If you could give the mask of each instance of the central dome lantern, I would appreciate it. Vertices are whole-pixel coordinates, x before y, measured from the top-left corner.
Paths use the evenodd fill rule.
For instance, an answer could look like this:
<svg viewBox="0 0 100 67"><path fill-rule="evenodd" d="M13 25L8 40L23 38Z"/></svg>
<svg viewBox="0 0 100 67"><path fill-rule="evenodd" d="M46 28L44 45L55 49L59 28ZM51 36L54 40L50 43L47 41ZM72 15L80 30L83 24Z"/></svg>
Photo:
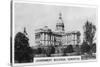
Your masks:
<svg viewBox="0 0 100 67"><path fill-rule="evenodd" d="M59 17L57 22L56 25L56 31L60 32L64 32L64 24L62 18L62 13L59 13Z"/></svg>

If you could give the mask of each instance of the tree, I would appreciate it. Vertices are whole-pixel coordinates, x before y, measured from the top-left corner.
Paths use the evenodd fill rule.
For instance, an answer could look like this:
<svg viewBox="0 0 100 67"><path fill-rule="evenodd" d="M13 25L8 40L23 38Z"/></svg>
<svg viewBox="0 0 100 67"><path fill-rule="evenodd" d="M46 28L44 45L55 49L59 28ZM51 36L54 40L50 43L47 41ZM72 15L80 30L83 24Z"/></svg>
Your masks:
<svg viewBox="0 0 100 67"><path fill-rule="evenodd" d="M36 54L42 54L43 49L39 47L37 50L38 53Z"/></svg>
<svg viewBox="0 0 100 67"><path fill-rule="evenodd" d="M28 37L26 37L24 33L18 32L15 36L15 46L14 44L15 51L15 55L14 53L15 58L15 62L21 63L28 62L32 62L33 60L32 50L30 46L29 47L29 42L27 41L29 41Z"/></svg>
<svg viewBox="0 0 100 67"><path fill-rule="evenodd" d="M80 55L81 50L80 52L80 46L78 45L76 45L74 49L74 51L78 54L76 55Z"/></svg>
<svg viewBox="0 0 100 67"><path fill-rule="evenodd" d="M55 53L55 49L54 46L50 45L52 46L47 46L47 50L46 48L45 52L48 57L52 56L50 55Z"/></svg>
<svg viewBox="0 0 100 67"><path fill-rule="evenodd" d="M83 41L83 44L81 46L81 51L83 54L86 53L90 52L90 46L87 44L88 43Z"/></svg>
<svg viewBox="0 0 100 67"><path fill-rule="evenodd" d="M68 45L67 48L64 49L64 53L70 53L74 52L73 47L72 45Z"/></svg>
<svg viewBox="0 0 100 67"><path fill-rule="evenodd" d="M51 46L51 54L54 54L55 52L55 47L53 46Z"/></svg>
<svg viewBox="0 0 100 67"><path fill-rule="evenodd" d="M96 29L95 24L94 26L91 22L87 21L83 27L84 31L84 40L90 45L94 44L93 43L93 42L95 35Z"/></svg>
<svg viewBox="0 0 100 67"><path fill-rule="evenodd" d="M91 47L91 51L92 53L96 53L96 43L93 43Z"/></svg>

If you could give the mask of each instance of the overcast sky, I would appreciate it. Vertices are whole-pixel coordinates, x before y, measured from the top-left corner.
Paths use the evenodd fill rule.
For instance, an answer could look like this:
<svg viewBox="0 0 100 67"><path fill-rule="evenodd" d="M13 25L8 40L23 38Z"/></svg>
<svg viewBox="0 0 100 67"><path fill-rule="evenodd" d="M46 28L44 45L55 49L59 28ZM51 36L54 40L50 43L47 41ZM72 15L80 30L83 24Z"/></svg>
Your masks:
<svg viewBox="0 0 100 67"><path fill-rule="evenodd" d="M65 30L66 32L71 31L76 31L76 30L81 32L81 41L83 37L83 26L87 20L88 20L94 24L95 24L96 20L97 20L96 17L96 8L81 7L67 6L63 6L47 5L40 4L24 3L15 3L14 6L14 17L15 21L14 19L15 27L15 34L20 31L22 32L25 26L26 27L27 32L29 36L30 41L29 41L31 46L32 46L36 45L34 43L34 30L40 28L44 28L42 27L47 26L54 31L56 27L56 23L58 22L59 13L61 12L62 14L62 18L64 22L65 28Z"/></svg>

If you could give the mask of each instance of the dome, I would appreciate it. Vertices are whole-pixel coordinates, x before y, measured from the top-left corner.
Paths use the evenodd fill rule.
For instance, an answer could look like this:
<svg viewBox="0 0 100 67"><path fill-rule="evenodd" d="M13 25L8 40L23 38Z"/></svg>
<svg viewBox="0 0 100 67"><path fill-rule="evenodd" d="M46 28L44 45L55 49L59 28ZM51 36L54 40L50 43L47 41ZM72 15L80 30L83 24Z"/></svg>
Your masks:
<svg viewBox="0 0 100 67"><path fill-rule="evenodd" d="M46 32L51 32L51 29L48 28L48 26L44 26L43 30Z"/></svg>
<svg viewBox="0 0 100 67"><path fill-rule="evenodd" d="M60 26L64 27L64 23L57 23L56 26Z"/></svg>
<svg viewBox="0 0 100 67"><path fill-rule="evenodd" d="M59 18L57 22L59 22L55 25L57 26L61 26L64 27L64 24L62 19L62 15L63 14L59 13Z"/></svg>

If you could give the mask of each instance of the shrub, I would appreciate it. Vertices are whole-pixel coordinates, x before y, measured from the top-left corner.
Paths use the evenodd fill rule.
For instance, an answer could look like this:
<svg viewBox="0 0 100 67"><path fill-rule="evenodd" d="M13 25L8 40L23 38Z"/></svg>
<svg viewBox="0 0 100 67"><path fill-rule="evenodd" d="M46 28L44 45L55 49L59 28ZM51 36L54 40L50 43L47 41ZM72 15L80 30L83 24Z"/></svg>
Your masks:
<svg viewBox="0 0 100 67"><path fill-rule="evenodd" d="M81 44L81 51L82 53L86 53L90 52L90 47L86 42L83 42L82 46Z"/></svg>

